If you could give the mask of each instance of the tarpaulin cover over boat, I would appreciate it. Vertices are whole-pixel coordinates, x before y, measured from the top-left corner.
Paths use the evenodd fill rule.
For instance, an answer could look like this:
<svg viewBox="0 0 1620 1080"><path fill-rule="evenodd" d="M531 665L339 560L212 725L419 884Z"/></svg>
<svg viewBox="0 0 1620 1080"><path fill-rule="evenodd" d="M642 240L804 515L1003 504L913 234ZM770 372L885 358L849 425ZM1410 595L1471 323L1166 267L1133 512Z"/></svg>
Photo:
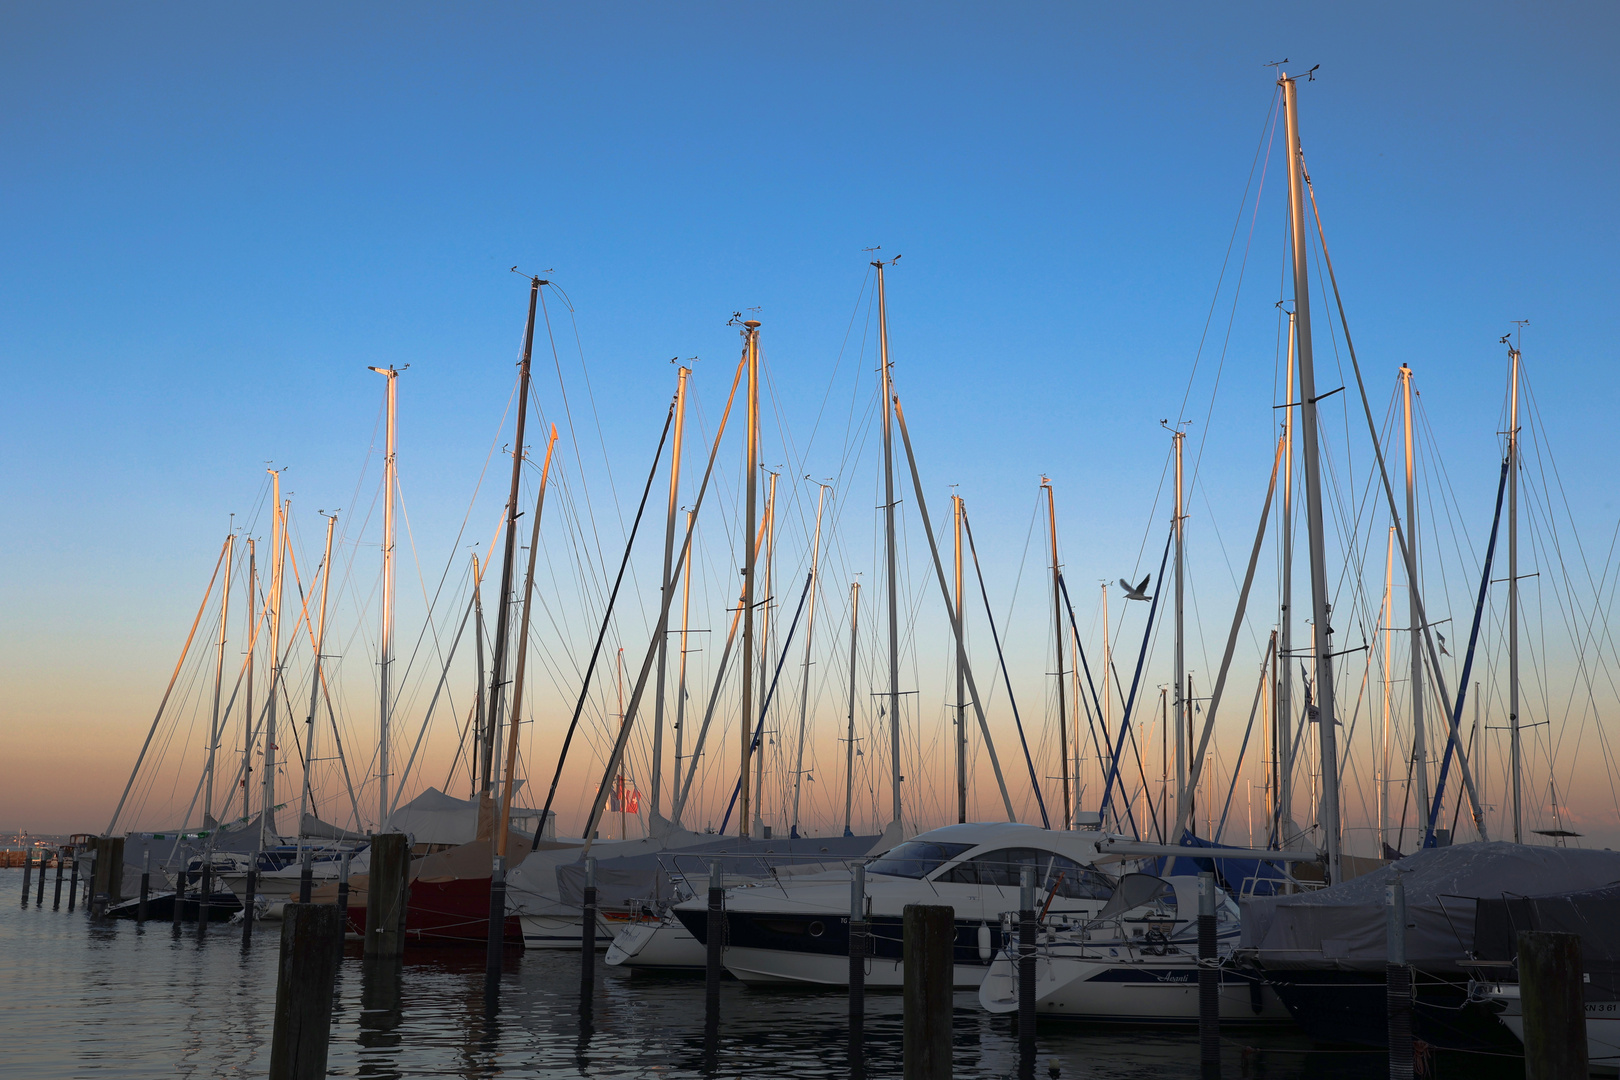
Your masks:
<svg viewBox="0 0 1620 1080"><path fill-rule="evenodd" d="M1586 1001L1620 1001L1620 885L1592 890L1546 896L1482 899L1477 902L1473 951L1479 959L1506 963L1517 960L1517 934L1524 931L1572 933L1581 938L1581 964L1585 982Z"/></svg>
<svg viewBox="0 0 1620 1080"><path fill-rule="evenodd" d="M679 849L598 860L596 872L599 905L621 907L637 901L675 900L672 878L685 877L698 890L705 889L711 861L719 857L727 885L768 876L774 867L780 875L842 869L847 860L863 857L872 849L876 836L758 840L730 837ZM564 904L582 905L586 868L582 860L560 864L556 870L559 894Z"/></svg>
<svg viewBox="0 0 1620 1080"><path fill-rule="evenodd" d="M1399 875L1405 889L1408 923L1406 947L1409 963L1428 972L1461 971L1473 944L1477 900L1585 891L1620 882L1620 853L1491 842L1427 849L1374 872L1317 892L1243 900L1242 948L1255 950L1258 961L1266 968L1324 968L1351 971L1382 971L1387 961L1386 886Z"/></svg>

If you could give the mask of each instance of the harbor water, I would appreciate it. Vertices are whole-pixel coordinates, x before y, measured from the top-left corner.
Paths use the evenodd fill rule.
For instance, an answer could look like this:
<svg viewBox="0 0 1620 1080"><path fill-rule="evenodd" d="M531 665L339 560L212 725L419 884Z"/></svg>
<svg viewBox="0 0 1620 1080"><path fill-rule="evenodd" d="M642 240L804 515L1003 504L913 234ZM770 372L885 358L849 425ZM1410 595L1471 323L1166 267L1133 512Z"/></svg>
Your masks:
<svg viewBox="0 0 1620 1080"><path fill-rule="evenodd" d="M340 968L328 1074L351 1077L899 1077L901 1073L901 1000L898 994L870 994L860 1057L851 1057L843 993L750 989L726 979L718 1039L705 1042L702 978L630 974L598 965L595 996L587 1015L581 1013L578 953L541 951L508 954L498 1008L486 1009L482 949L412 950L397 983L367 985L358 946L352 943ZM239 927L215 923L200 937L196 925L90 919L83 908L53 910L50 887L43 907L19 906L22 870L0 870L0 949L6 975L0 995L0 1029L9 1033L1 1074L34 1079L265 1076L273 1017L280 923L265 922L244 950ZM1035 1077L1150 1078L1194 1077L1199 1074L1196 1031L1041 1023ZM1223 1076L1363 1080L1388 1075L1382 1052L1319 1049L1293 1030L1227 1030L1223 1042ZM1010 1019L981 1011L975 994L958 992L955 999L955 1076L994 1079L1018 1076L1017 1042ZM1436 1060L1431 1075L1481 1079L1522 1075L1521 1061L1472 1056Z"/></svg>

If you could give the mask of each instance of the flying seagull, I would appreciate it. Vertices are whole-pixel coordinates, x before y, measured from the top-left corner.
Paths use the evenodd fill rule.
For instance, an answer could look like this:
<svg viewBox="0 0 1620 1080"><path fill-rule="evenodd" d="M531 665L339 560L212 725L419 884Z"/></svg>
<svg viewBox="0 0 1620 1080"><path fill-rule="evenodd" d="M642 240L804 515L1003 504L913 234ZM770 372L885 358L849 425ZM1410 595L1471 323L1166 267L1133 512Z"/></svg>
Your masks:
<svg viewBox="0 0 1620 1080"><path fill-rule="evenodd" d="M1137 600L1146 601L1152 598L1144 592L1150 580L1151 574L1143 578L1141 582L1133 587L1124 579L1119 579L1119 584L1125 591L1125 599L1130 600Z"/></svg>

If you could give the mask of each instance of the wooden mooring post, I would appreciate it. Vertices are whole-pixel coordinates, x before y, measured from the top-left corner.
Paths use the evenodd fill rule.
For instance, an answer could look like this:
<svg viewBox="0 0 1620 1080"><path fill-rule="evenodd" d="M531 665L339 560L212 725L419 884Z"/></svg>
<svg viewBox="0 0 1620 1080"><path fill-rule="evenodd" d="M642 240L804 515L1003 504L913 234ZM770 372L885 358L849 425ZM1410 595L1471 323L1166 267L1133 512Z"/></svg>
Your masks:
<svg viewBox="0 0 1620 1080"><path fill-rule="evenodd" d="M1017 951L1017 1028L1021 1056L1028 1058L1033 1056L1036 1034L1036 938L1038 933L1035 908L1034 868L1026 866L1020 870L1020 903Z"/></svg>
<svg viewBox="0 0 1620 1080"><path fill-rule="evenodd" d="M1524 1038L1526 1080L1566 1080L1589 1075L1581 940L1577 934L1527 931L1518 933L1517 946Z"/></svg>
<svg viewBox="0 0 1620 1080"><path fill-rule="evenodd" d="M78 852L76 848L70 869L70 877L68 901L68 912L74 912L78 890L79 874L79 867Z"/></svg>
<svg viewBox="0 0 1620 1080"><path fill-rule="evenodd" d="M270 1080L302 1080L326 1077L335 983L339 963L343 921L339 910L331 904L285 904L282 927L275 1010L268 1074Z"/></svg>
<svg viewBox="0 0 1620 1080"><path fill-rule="evenodd" d="M39 872L37 884L36 907L42 906L46 882L46 869L49 861L48 856L42 853L39 865Z"/></svg>
<svg viewBox="0 0 1620 1080"><path fill-rule="evenodd" d="M254 855L255 862L251 864L245 876L243 895L241 899L243 907L243 936L242 943L244 948L251 946L256 910L256 902L255 898L257 879L257 856Z"/></svg>
<svg viewBox="0 0 1620 1080"><path fill-rule="evenodd" d="M720 863L717 859L711 862L707 905L706 946L705 1016L707 1028L717 1029L719 1016L719 1002L725 928L724 921L724 897L723 876Z"/></svg>
<svg viewBox="0 0 1620 1080"><path fill-rule="evenodd" d="M951 1031L954 972L955 920L952 906L906 904L903 913L903 1080L949 1080L952 1076Z"/></svg>
<svg viewBox="0 0 1620 1080"><path fill-rule="evenodd" d="M33 857L31 851L24 851L24 874L21 897L21 906L26 908L31 889L33 868ZM40 872L43 876L43 865Z"/></svg>
<svg viewBox="0 0 1620 1080"><path fill-rule="evenodd" d="M594 980L597 910L596 861L595 857L586 857L585 862L585 882L582 907L581 971L580 995L582 1008L589 1008L594 995Z"/></svg>
<svg viewBox="0 0 1620 1080"><path fill-rule="evenodd" d="M53 904L53 910L58 910L61 906L64 866L64 858L72 858L71 854L65 855L59 850L56 862L56 868Z"/></svg>
<svg viewBox="0 0 1620 1080"><path fill-rule="evenodd" d="M147 920L149 909L151 862L151 856L150 845L143 852L143 869L141 877L139 900L137 910L137 922L143 924Z"/></svg>
<svg viewBox="0 0 1620 1080"><path fill-rule="evenodd" d="M401 833L381 833L370 836L370 864L364 951L367 958L397 958L402 956L405 937L410 859L407 837Z"/></svg>

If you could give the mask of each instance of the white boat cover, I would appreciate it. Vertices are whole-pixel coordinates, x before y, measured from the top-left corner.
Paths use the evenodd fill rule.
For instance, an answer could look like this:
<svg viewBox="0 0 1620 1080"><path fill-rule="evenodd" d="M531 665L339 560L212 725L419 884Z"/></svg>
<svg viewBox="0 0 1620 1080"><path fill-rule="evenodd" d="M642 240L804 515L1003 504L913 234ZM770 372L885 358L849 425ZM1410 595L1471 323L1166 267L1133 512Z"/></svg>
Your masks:
<svg viewBox="0 0 1620 1080"><path fill-rule="evenodd" d="M1243 900L1241 948L1253 950L1262 967L1382 971L1387 961L1386 886L1398 876L1404 884L1408 919L1406 947L1408 962L1427 972L1462 972L1474 941L1476 900L1582 891L1620 882L1620 853L1491 842L1426 849L1374 872L1319 891Z"/></svg>
<svg viewBox="0 0 1620 1080"><path fill-rule="evenodd" d="M479 799L458 799L430 786L410 801L395 808L382 831L398 831L413 836L415 844L446 845L455 846L468 843L477 838L479 815ZM512 810L512 830L531 833L540 816L540 810L514 806Z"/></svg>

